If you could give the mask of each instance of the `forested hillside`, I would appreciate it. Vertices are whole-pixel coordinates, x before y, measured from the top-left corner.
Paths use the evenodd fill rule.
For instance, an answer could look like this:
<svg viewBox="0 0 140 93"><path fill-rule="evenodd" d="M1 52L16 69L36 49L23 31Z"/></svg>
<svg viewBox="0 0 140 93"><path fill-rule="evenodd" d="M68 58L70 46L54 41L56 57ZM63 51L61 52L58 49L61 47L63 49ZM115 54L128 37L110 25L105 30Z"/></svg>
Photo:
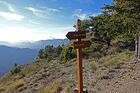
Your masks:
<svg viewBox="0 0 140 93"><path fill-rule="evenodd" d="M92 43L91 47L83 49L83 66L84 88L87 89L88 93L116 93L117 90L120 93L139 93L140 87L138 86L140 74L138 74L140 65L136 59L135 61L134 55L135 37L139 35L140 29L140 0L113 0L113 5L105 5L101 8L103 13L99 15L94 17L92 16L85 20L79 20L79 30L84 31L88 30L90 31L87 35L87 39L91 41ZM11 92L18 93L74 93L74 89L77 87L76 60L76 50L74 49L71 40L71 43L67 45L63 46L53 47L55 46L47 46L39 51L37 60L31 64L22 66L15 66L15 69L5 75L0 81L0 92L5 93Z"/></svg>

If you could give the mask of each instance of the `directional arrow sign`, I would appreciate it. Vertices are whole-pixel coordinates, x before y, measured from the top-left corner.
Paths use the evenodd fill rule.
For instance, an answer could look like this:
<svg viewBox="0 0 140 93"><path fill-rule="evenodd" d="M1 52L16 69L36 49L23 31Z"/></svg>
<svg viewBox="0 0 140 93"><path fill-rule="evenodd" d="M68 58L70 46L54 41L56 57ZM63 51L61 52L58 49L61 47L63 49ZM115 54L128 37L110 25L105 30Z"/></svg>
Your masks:
<svg viewBox="0 0 140 93"><path fill-rule="evenodd" d="M91 43L90 41L78 41L74 42L74 48L77 48L75 49L79 48L83 48L90 47Z"/></svg>
<svg viewBox="0 0 140 93"><path fill-rule="evenodd" d="M66 36L67 38L71 40L74 39L79 39L86 38L86 32L68 32Z"/></svg>

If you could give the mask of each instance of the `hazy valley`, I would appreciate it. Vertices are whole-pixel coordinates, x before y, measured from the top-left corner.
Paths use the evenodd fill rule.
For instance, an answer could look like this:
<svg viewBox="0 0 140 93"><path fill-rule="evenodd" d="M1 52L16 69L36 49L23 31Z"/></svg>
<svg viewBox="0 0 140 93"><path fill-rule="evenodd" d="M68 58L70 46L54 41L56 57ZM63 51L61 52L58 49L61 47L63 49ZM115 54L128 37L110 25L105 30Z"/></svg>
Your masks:
<svg viewBox="0 0 140 93"><path fill-rule="evenodd" d="M39 49L43 48L47 45L51 45L55 46L55 47L63 44L67 44L69 41L66 39L56 39L52 40L44 40L32 43L30 42L23 42L15 44L13 44L5 42L1 42L0 45L0 57L1 55L0 60L0 75L1 75L8 71L14 67L14 64L28 64L30 63L37 58L37 56Z"/></svg>

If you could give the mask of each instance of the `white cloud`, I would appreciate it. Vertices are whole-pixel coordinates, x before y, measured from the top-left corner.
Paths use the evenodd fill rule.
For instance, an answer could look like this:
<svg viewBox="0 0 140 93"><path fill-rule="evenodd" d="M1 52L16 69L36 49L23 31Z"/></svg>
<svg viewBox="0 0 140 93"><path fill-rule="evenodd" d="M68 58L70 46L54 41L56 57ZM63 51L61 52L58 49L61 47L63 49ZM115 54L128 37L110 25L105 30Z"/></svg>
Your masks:
<svg viewBox="0 0 140 93"><path fill-rule="evenodd" d="M41 23L31 20L29 20L29 23L36 25L40 25Z"/></svg>
<svg viewBox="0 0 140 93"><path fill-rule="evenodd" d="M14 6L14 5L11 4L3 1L0 1L0 4L2 4L6 6L10 12L17 12Z"/></svg>
<svg viewBox="0 0 140 93"><path fill-rule="evenodd" d="M49 16L53 13L59 12L59 10L54 8L43 7L37 8L30 7L26 7L24 8L30 11L35 15L38 17L47 18Z"/></svg>
<svg viewBox="0 0 140 93"><path fill-rule="evenodd" d="M82 20L86 19L86 17L87 19L89 14L85 13L82 12L82 9L76 9L74 12L73 16L75 16Z"/></svg>
<svg viewBox="0 0 140 93"><path fill-rule="evenodd" d="M44 32L47 32L45 30L49 31L48 34L50 37L55 38L62 39L66 38L66 34L70 31L74 31L76 30L72 27L74 26L64 26L62 27L56 27L52 28L44 29Z"/></svg>
<svg viewBox="0 0 140 93"><path fill-rule="evenodd" d="M58 9L46 7L41 7L44 9L48 12L50 13L51 12L59 12L61 10Z"/></svg>
<svg viewBox="0 0 140 93"><path fill-rule="evenodd" d="M44 11L37 9L36 9L32 7L26 7L24 8L30 11L35 15L38 17L45 17L46 14L45 11Z"/></svg>
<svg viewBox="0 0 140 93"><path fill-rule="evenodd" d="M72 25L70 26L64 26L60 27L48 28L44 28L39 30L42 31L42 34L46 34L50 37L49 38L51 37L52 38L62 39L66 38L66 34L70 31L75 31L75 29Z"/></svg>
<svg viewBox="0 0 140 93"><path fill-rule="evenodd" d="M100 14L102 13L89 13L91 12L87 13L82 11L82 9L76 9L74 12L73 16L74 16L82 20L89 18L91 16L93 16L94 17L99 15Z"/></svg>
<svg viewBox="0 0 140 93"><path fill-rule="evenodd" d="M8 26L10 27L1 27L0 32L0 41L13 42L29 41L34 41L43 40L55 38L59 39L63 39L67 37L64 36L66 35L68 31L74 31L74 28L71 26L60 27L52 28L38 28L22 27L14 27Z"/></svg>
<svg viewBox="0 0 140 93"><path fill-rule="evenodd" d="M13 21L11 20L16 21L22 21L24 18L24 16L14 13L6 12L0 12L0 17L2 17L8 20Z"/></svg>
<svg viewBox="0 0 140 93"><path fill-rule="evenodd" d="M0 11L0 17L4 18L11 21L22 21L24 18L24 16L16 13L19 12L15 9L14 5L11 4L4 1L0 1L0 6L1 4L5 6L6 6L6 8L10 11L8 12Z"/></svg>
<svg viewBox="0 0 140 93"><path fill-rule="evenodd" d="M0 41L14 42L27 41L34 41L43 39L47 38L47 35L45 34L38 33L38 31L36 31L36 30L32 28L22 27L7 27L9 28L4 28L0 29Z"/></svg>

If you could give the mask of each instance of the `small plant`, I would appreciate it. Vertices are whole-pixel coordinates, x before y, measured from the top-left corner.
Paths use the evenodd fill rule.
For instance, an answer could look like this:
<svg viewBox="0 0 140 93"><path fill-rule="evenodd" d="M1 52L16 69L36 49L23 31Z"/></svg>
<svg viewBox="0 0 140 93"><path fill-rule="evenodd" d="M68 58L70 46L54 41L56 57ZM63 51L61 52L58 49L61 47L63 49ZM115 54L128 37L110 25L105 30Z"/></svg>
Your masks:
<svg viewBox="0 0 140 93"><path fill-rule="evenodd" d="M66 82L65 93L70 93L70 83L68 82Z"/></svg>
<svg viewBox="0 0 140 93"><path fill-rule="evenodd" d="M57 91L59 87L59 82L56 80L54 81L49 84L47 85L49 86L44 87L43 91L40 93L57 93Z"/></svg>
<svg viewBox="0 0 140 93"><path fill-rule="evenodd" d="M98 67L97 68L97 64L93 63L91 66L91 69L94 71L96 71Z"/></svg>
<svg viewBox="0 0 140 93"><path fill-rule="evenodd" d="M31 82L35 84L38 80L38 78L35 78L35 77L31 79Z"/></svg>
<svg viewBox="0 0 140 93"><path fill-rule="evenodd" d="M22 68L23 67L17 64L15 64L15 67L11 70L11 74L16 74L21 72Z"/></svg>
<svg viewBox="0 0 140 93"><path fill-rule="evenodd" d="M0 92L6 91L4 90L6 89L3 84L0 84Z"/></svg>

